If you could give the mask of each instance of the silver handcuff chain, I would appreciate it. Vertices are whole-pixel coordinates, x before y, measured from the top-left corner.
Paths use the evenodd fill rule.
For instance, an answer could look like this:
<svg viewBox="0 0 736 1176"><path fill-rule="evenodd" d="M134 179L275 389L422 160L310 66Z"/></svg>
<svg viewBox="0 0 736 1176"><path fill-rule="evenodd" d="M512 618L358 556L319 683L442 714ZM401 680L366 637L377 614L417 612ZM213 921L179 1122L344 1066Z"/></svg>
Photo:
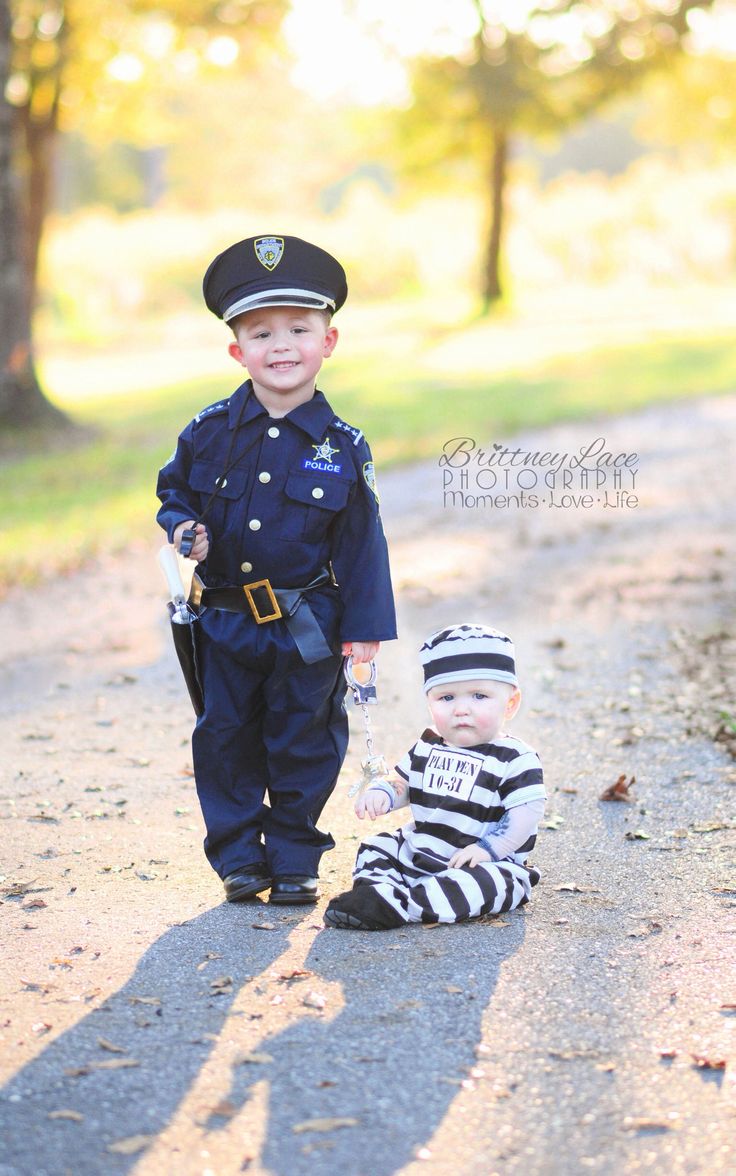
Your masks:
<svg viewBox="0 0 736 1176"><path fill-rule="evenodd" d="M362 710L364 722L367 758L361 762L362 776L349 787L348 796L352 797L365 790L374 782L387 776L388 769L383 755L374 753L372 726L368 706L377 703L375 684L377 673L375 662L370 662L370 676L366 683L358 682L354 675L352 657L348 656L344 660L344 675L352 694L356 706Z"/></svg>

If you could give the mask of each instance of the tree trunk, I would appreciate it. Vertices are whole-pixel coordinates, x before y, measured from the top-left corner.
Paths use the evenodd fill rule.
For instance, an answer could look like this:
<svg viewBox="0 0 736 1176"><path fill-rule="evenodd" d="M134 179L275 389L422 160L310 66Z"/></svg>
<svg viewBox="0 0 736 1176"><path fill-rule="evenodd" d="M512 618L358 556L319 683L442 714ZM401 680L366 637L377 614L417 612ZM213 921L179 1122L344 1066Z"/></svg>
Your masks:
<svg viewBox="0 0 736 1176"><path fill-rule="evenodd" d="M11 58L11 19L8 0L0 0L0 427L20 428L65 423L67 418L44 397L35 373L31 335L31 308L27 266L19 217L20 183L13 168L15 112L4 96Z"/></svg>
<svg viewBox="0 0 736 1176"><path fill-rule="evenodd" d="M491 202L489 227L485 255L482 290L484 311L488 311L494 303L501 299L503 293L500 274L501 255L504 227L504 206L508 153L508 137L506 131L497 127L492 132L491 156L489 172L489 182Z"/></svg>

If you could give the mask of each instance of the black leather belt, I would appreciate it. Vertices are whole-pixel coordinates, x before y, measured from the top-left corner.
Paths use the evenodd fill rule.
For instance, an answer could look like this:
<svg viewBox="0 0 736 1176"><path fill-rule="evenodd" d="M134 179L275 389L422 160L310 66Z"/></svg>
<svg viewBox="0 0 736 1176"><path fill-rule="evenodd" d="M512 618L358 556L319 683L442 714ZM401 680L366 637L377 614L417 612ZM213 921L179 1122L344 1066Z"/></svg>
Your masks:
<svg viewBox="0 0 736 1176"><path fill-rule="evenodd" d="M240 586L206 587L196 572L193 577L189 600L195 611L203 607L251 615L258 625L282 619L294 641L304 662L310 664L334 656L304 595L311 590L334 582L331 573L326 569L303 588L275 589L267 579Z"/></svg>

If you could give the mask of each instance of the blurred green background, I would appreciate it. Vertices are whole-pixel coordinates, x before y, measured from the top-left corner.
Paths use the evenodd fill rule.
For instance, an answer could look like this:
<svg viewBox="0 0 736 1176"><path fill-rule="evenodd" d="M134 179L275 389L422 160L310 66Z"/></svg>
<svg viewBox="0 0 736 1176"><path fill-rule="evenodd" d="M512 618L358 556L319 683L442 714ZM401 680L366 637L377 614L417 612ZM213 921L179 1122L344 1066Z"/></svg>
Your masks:
<svg viewBox="0 0 736 1176"><path fill-rule="evenodd" d="M504 442L517 430L565 418L624 411L655 400L734 391L736 300L736 102L733 96L736 14L732 2L698 5L666 0L597 0L591 3L449 0L321 0L142 3L14 0L13 68L5 92L22 125L51 125L50 188L41 237L33 327L36 367L44 393L79 429L19 429L6 420L0 445L4 560L0 589L74 568L92 556L151 541L156 473L191 414L238 385L241 374L226 354L229 333L201 302L201 277L212 256L237 238L263 233L304 235L338 255L349 273L350 298L336 320L341 342L319 381L338 413L365 429L379 466L438 457L444 439L460 434ZM13 164L23 175L23 150Z"/></svg>

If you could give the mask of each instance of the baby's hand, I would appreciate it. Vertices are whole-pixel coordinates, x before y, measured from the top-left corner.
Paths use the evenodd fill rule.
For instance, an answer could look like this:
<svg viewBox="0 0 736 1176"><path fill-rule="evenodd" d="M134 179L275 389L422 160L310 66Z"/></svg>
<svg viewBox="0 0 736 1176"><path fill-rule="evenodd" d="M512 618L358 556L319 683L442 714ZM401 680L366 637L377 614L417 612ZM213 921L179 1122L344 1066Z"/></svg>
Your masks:
<svg viewBox="0 0 736 1176"><path fill-rule="evenodd" d="M383 790L370 788L359 797L355 804L355 812L359 819L363 819L367 815L373 821L377 817L386 813L390 810L391 804L389 797Z"/></svg>
<svg viewBox="0 0 736 1176"><path fill-rule="evenodd" d="M194 528L196 535L189 557L196 562L201 562L206 558L209 548L209 540L205 526L201 523L195 524L193 519L178 525L174 532L173 541L178 552L181 547L181 541L183 532L189 528Z"/></svg>
<svg viewBox="0 0 736 1176"><path fill-rule="evenodd" d="M466 847L456 852L449 861L449 868L453 869L462 867L467 865L473 867L483 862L492 860L491 855L478 844L474 844Z"/></svg>
<svg viewBox="0 0 736 1176"><path fill-rule="evenodd" d="M343 642L341 652L343 657L352 656L353 662L357 664L372 661L376 656L380 646L380 642L363 642L351 641L353 642Z"/></svg>

